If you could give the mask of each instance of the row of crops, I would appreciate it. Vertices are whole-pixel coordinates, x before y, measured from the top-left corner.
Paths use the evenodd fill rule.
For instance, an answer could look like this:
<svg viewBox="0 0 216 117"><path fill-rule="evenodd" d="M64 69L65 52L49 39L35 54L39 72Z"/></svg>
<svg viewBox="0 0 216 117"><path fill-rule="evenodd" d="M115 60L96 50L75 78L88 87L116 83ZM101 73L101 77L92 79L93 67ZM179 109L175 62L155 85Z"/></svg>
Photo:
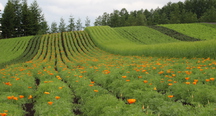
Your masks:
<svg viewBox="0 0 216 117"><path fill-rule="evenodd" d="M128 44L132 41L127 39L113 29L108 27L89 27L93 29L88 29L89 34L85 31L80 31L51 34L40 36L30 40L22 53L16 60L23 63L13 64L0 69L0 81L2 84L0 88L1 93L0 98L0 115L15 116L29 115L42 116L121 116L140 116L150 115L173 116L204 116L208 115L211 116L216 115L215 77L216 61L210 58L195 58L189 59L181 57L177 58L138 56L124 56L111 54L101 50L99 47L109 52L109 44L113 44L114 39L118 40L118 44L123 47L121 44ZM106 40L95 40L98 36L106 38ZM144 46L135 41L132 45ZM103 43L107 45L104 49ZM119 51L118 47L115 51ZM151 45L144 45L149 47Z"/></svg>
<svg viewBox="0 0 216 117"><path fill-rule="evenodd" d="M144 43L142 37L140 38L134 38L130 36L127 36L128 34L127 32L125 33L119 33L114 29L107 26L103 26L99 27L89 27L85 29L90 35L93 40L98 47L106 51L114 54L127 55L139 55L159 57L179 57L177 58L184 57L191 58L198 57L202 57L209 58L207 57L215 58L216 46L215 48L216 40L214 39L206 41L186 42L183 41L179 42L176 39L175 41L177 42L167 43L168 40L163 39L163 36L166 37L166 35L159 32L148 36L146 38L144 35L146 41L144 42L149 44L151 45L142 44ZM141 32L139 35L144 31L148 32L148 30L152 30L154 29L146 28L142 28L142 32L140 28L141 27L136 28L132 27L134 31L129 33L131 33L134 35L138 34L137 33L137 32ZM155 38L163 40L160 42L162 43L155 44L151 44ZM122 29L127 31L127 26L120 29ZM142 42L138 44L138 42L134 40L136 39ZM125 38L126 35L127 37L132 39L129 39ZM170 38L170 40L174 40L173 38ZM213 27L212 30L214 29L216 31ZM124 35L125 34L125 36L121 36Z"/></svg>

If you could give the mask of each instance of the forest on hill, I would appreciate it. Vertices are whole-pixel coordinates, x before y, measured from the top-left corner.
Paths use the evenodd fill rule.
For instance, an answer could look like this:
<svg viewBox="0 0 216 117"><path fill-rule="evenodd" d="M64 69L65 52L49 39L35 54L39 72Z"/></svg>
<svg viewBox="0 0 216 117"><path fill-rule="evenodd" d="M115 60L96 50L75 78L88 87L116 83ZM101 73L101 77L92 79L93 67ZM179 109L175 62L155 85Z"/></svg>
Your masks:
<svg viewBox="0 0 216 117"><path fill-rule="evenodd" d="M216 0L186 0L183 2L180 1L176 3L169 2L161 8L152 9L150 10L145 9L130 11L128 11L125 7L120 10L115 10L111 13L104 12L101 16L99 16L95 19L94 26L102 26L107 25L111 27L134 26L154 25L161 24L171 24L184 23L207 22L216 22ZM60 19L60 23L58 26L56 22L52 22L51 26L49 26L42 13L42 9L39 6L36 0L28 7L27 0L19 1L21 0L9 0L5 7L2 14L2 18L0 18L0 29L2 32L0 38L7 38L25 36L40 34L53 33L63 32L68 31L83 30L84 26L82 26L81 19L79 19L75 23L73 16L70 16L68 25L65 23L63 18ZM85 27L90 26L90 21L87 16L85 22Z"/></svg>

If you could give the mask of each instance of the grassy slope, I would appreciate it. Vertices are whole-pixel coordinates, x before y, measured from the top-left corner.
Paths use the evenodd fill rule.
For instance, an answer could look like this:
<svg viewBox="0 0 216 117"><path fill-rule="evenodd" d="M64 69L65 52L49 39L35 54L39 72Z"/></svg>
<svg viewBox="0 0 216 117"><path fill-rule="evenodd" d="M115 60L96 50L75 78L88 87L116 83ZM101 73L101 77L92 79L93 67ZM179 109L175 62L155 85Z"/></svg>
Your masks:
<svg viewBox="0 0 216 117"><path fill-rule="evenodd" d="M147 56L168 57L186 57L190 58L197 57L203 57L205 58L210 57L215 58L216 53L216 48L214 45L216 44L216 40L205 41L199 42L179 42L163 44L146 45L142 44L138 44L127 39L122 36L113 29L107 26L103 26L99 27L89 27L85 29L90 35L98 47L104 50L114 54L129 55L142 55Z"/></svg>
<svg viewBox="0 0 216 117"><path fill-rule="evenodd" d="M33 36L29 36L27 37L16 38L6 39L0 40L0 48L1 46L0 51L1 56L0 59L0 63L8 62L9 61L16 58L17 57L23 53L26 48L28 44L28 43Z"/></svg>
<svg viewBox="0 0 216 117"><path fill-rule="evenodd" d="M122 27L114 28L115 30L116 31L120 33L121 35L130 40L134 40L141 43L149 45L150 44L168 43L175 42L179 42L179 40L177 40L166 35L160 32L153 29L149 28L145 26L133 26L129 27Z"/></svg>
<svg viewBox="0 0 216 117"><path fill-rule="evenodd" d="M186 35L200 39L205 40L207 40L216 39L216 29L211 27L196 23L191 23L193 24L170 24L160 25L158 26L163 26L174 30Z"/></svg>

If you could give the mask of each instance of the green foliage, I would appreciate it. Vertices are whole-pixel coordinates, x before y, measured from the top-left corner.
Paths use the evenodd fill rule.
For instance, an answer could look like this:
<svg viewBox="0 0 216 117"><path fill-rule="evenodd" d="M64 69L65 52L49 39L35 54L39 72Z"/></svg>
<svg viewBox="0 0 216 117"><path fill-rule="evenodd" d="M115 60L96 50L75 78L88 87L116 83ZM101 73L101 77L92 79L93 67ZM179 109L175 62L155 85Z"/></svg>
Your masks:
<svg viewBox="0 0 216 117"><path fill-rule="evenodd" d="M174 24L160 25L158 26L162 26L168 28L169 28L176 31L188 36L204 40L209 40L216 39L216 30L213 28L202 25L200 24L195 23L191 24Z"/></svg>

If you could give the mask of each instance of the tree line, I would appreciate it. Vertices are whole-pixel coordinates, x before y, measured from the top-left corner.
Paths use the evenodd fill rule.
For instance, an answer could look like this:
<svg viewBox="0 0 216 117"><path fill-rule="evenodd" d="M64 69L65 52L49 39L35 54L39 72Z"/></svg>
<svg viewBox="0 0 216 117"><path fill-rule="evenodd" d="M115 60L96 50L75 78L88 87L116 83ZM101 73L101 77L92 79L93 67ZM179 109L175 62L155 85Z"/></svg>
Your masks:
<svg viewBox="0 0 216 117"><path fill-rule="evenodd" d="M63 18L60 19L60 22L59 27L56 22L52 22L51 26L49 26L42 13L42 11L38 4L36 0L33 1L29 7L26 0L8 0L8 1L4 9L2 16L2 18L0 18L0 24L3 26L0 26L0 31L2 31L2 35L1 33L2 38L7 38L25 36L41 34L54 33L69 31L72 31L81 30L84 28L82 22L80 18L75 23L75 19L71 15L69 19L69 23L67 26ZM91 26L90 25L90 20L87 16L85 22L85 27Z"/></svg>
<svg viewBox="0 0 216 117"><path fill-rule="evenodd" d="M40 9L38 4L36 0L33 1L29 7L26 0L17 0L8 0L3 12L1 22L2 28L1 26L2 32L3 39L4 38L18 37L23 36L34 35L45 32L47 27L48 27L47 22L46 23L43 13L42 15L42 10Z"/></svg>
<svg viewBox="0 0 216 117"><path fill-rule="evenodd" d="M216 0L186 0L183 2L180 1L176 3L169 2L161 8L158 8L149 10L145 9L131 11L129 12L125 7L120 10L115 10L111 13L104 12L101 16L98 16L95 20L94 25L97 26L107 25L112 27L131 26L155 25L160 24L188 23L203 22L216 22ZM77 31L81 30L86 27L90 26L90 20L87 16L85 22L84 27L80 18L75 22L75 18L72 16L69 17L69 23L67 26L63 18L60 18L60 22L58 26L55 21L51 23L50 27L45 19L41 9L38 4L36 0L33 1L29 7L26 0L8 0L8 1L2 14L2 18L0 18L1 27L2 32L1 36L4 38L18 37L23 36L42 34L51 33L55 33L69 31Z"/></svg>
<svg viewBox="0 0 216 117"><path fill-rule="evenodd" d="M169 2L161 8L158 8L149 10L145 9L146 10L140 9L142 10L127 11L126 8L122 8L119 12L119 10L115 10L111 13L104 12L103 15L98 16L95 20L94 25L96 26L107 25L112 27L131 26L151 25L164 24L186 23L205 22L216 22L216 1L214 0L185 0L185 2L180 1L176 3Z"/></svg>

